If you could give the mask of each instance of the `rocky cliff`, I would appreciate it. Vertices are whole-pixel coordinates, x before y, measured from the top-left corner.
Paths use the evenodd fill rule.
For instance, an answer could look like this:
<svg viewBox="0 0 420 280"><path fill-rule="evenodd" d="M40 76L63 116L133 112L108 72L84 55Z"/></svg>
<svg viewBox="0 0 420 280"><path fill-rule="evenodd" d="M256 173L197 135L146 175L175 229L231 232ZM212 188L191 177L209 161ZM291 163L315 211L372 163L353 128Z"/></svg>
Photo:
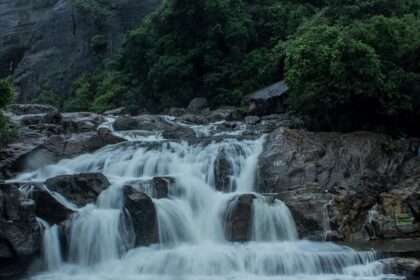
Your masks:
<svg viewBox="0 0 420 280"><path fill-rule="evenodd" d="M27 102L37 96L40 87L47 85L61 96L66 92L72 81L84 72L93 69L98 63L118 50L124 35L127 31L139 26L144 16L152 12L160 4L160 0L127 0L113 1L109 8L109 13L100 17L93 12L79 9L74 5L72 0L39 0L35 1L23 0L0 0L0 77L13 74L20 101ZM95 35L101 35L104 40L104 46L98 51L90 42Z"/></svg>

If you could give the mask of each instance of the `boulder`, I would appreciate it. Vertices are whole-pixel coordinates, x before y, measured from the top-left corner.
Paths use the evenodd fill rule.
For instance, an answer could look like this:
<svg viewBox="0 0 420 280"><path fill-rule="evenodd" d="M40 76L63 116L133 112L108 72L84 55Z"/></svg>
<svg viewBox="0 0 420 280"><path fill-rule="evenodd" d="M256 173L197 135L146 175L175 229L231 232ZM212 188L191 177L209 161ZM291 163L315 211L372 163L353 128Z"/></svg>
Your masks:
<svg viewBox="0 0 420 280"><path fill-rule="evenodd" d="M24 257L32 256L38 253L40 249L41 239L41 231L36 219L34 201L25 199L20 192L17 185L11 184L0 184L0 259L18 259Z"/></svg>
<svg viewBox="0 0 420 280"><path fill-rule="evenodd" d="M187 112L192 113L201 113L207 111L208 111L208 103L207 99L202 97L198 97L190 101L190 102L187 108L186 109Z"/></svg>
<svg viewBox="0 0 420 280"><path fill-rule="evenodd" d="M284 113L285 109L285 103L284 105L285 96L288 90L288 86L286 85L285 81L281 81L272 85L260 90L250 94L244 97L243 102L248 108L248 114L262 116L271 114L275 114Z"/></svg>
<svg viewBox="0 0 420 280"><path fill-rule="evenodd" d="M63 120L63 116L57 111L53 111L48 113L43 116L40 122L43 124L50 124L57 125L61 125Z"/></svg>
<svg viewBox="0 0 420 280"><path fill-rule="evenodd" d="M131 117L126 117L120 116L122 117L118 117L113 124L113 127L115 131L121 131L134 130L138 129L137 120Z"/></svg>
<svg viewBox="0 0 420 280"><path fill-rule="evenodd" d="M75 157L84 153L91 153L107 145L115 144L126 140L116 136L115 136L108 132L104 133L93 131L79 134L74 134L70 136L60 135L56 135L52 136L39 145L29 150L29 151L23 149L21 154L15 155L15 160L7 160L3 167L12 172L20 172L26 170L32 170L37 169L45 165L55 163L62 159Z"/></svg>
<svg viewBox="0 0 420 280"><path fill-rule="evenodd" d="M63 175L48 179L45 183L45 186L51 191L59 193L63 196L68 200L79 207L82 207L90 203L95 203L99 195L111 185L108 180L103 174L97 173L81 173L83 174L71 175Z"/></svg>
<svg viewBox="0 0 420 280"><path fill-rule="evenodd" d="M125 213L129 215L134 232L135 236L135 246L147 246L158 242L159 240L157 226L158 228L156 209L153 202L151 198L144 193L136 190L130 186L126 186L123 191L124 193L124 201L123 206L125 210Z"/></svg>
<svg viewBox="0 0 420 280"><path fill-rule="evenodd" d="M161 198L167 198L169 194L170 188L174 183L175 185L175 178L173 177L154 177L152 181L152 184L155 194L153 197L160 199Z"/></svg>
<svg viewBox="0 0 420 280"><path fill-rule="evenodd" d="M117 118L113 124L114 131L142 130L149 131L161 131L170 126L170 125L165 122L160 116L154 115L142 115L135 117L126 117L122 116Z"/></svg>
<svg viewBox="0 0 420 280"><path fill-rule="evenodd" d="M234 175L234 168L233 163L229 159L224 148L222 148L219 152L214 162L214 168L215 186L218 191L229 192L235 191L236 187L232 184L231 180L231 176Z"/></svg>
<svg viewBox="0 0 420 280"><path fill-rule="evenodd" d="M184 114L185 113L185 109L183 108L172 107L167 111L167 115L168 113L169 115L178 117Z"/></svg>
<svg viewBox="0 0 420 280"><path fill-rule="evenodd" d="M250 125L255 125L260 122L261 118L257 116L246 116L244 122L245 120L245 124Z"/></svg>
<svg viewBox="0 0 420 280"><path fill-rule="evenodd" d="M63 117L62 130L65 133L78 133L96 131L99 126L107 120L104 116L89 112L77 112L75 113L62 113Z"/></svg>
<svg viewBox="0 0 420 280"><path fill-rule="evenodd" d="M162 134L162 136L166 139L172 139L170 140L176 139L185 140L197 137L196 132L192 129L188 127L180 126L170 127L172 128L165 130Z"/></svg>
<svg viewBox="0 0 420 280"><path fill-rule="evenodd" d="M394 274L406 277L407 280L416 280L420 278L420 261L416 259L394 258L389 258L391 259L387 259L380 261L384 264L385 268L385 273Z"/></svg>
<svg viewBox="0 0 420 280"><path fill-rule="evenodd" d="M256 197L254 194L243 194L238 196L232 200L228 202L224 220L225 220L225 231L226 239L232 242L245 242L250 240L251 238L253 210L253 202Z"/></svg>
<svg viewBox="0 0 420 280"><path fill-rule="evenodd" d="M66 220L70 215L74 213L74 210L68 208L60 202L49 192L38 187L32 191L32 198L35 203L35 212L36 216L44 220L50 224L59 224Z"/></svg>

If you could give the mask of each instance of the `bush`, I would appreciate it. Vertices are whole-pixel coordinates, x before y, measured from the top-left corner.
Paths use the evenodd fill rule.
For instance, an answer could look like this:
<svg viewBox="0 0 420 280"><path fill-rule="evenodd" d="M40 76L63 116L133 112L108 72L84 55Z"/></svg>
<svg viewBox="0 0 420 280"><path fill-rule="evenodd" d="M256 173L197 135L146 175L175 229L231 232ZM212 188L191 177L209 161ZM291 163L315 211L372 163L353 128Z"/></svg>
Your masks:
<svg viewBox="0 0 420 280"><path fill-rule="evenodd" d="M13 98L13 91L14 93L12 79L11 77L6 77L8 78L0 79L0 109L4 107L8 104L10 103Z"/></svg>
<svg viewBox="0 0 420 280"><path fill-rule="evenodd" d="M43 104L50 105L55 107L59 107L60 103L58 95L56 94L52 88L49 83L42 83L40 88L38 92L38 96L32 100L32 103L37 104Z"/></svg>
<svg viewBox="0 0 420 280"><path fill-rule="evenodd" d="M10 128L7 119L0 110L0 148L14 141L18 138L18 134L16 130L12 128ZM14 92L13 88L12 79L10 77L0 80L0 109L4 108L8 104L10 103L13 98L13 92Z"/></svg>

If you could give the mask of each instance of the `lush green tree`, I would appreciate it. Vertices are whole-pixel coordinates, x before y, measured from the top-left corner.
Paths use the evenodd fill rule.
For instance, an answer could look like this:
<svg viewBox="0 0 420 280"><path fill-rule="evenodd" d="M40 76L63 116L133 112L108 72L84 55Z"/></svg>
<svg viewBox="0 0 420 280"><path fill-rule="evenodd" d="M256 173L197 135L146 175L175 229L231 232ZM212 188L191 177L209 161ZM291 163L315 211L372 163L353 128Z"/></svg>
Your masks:
<svg viewBox="0 0 420 280"><path fill-rule="evenodd" d="M0 148L7 144L12 142L18 138L18 134L16 130L10 127L7 119L1 110L0 112ZM12 101L14 92L12 80L10 76L9 78L0 79L0 109L2 109Z"/></svg>
<svg viewBox="0 0 420 280"><path fill-rule="evenodd" d="M0 109L10 103L10 102L13 98L13 85L11 77L6 77L8 78L0 79Z"/></svg>
<svg viewBox="0 0 420 280"><path fill-rule="evenodd" d="M32 103L39 104L44 104L51 105L55 107L59 107L60 103L59 97L54 91L50 84L47 81L46 83L42 83L38 93L38 96L32 100Z"/></svg>
<svg viewBox="0 0 420 280"><path fill-rule="evenodd" d="M327 122L338 115L347 117L352 120L365 120L370 117L372 113L379 109L379 104L381 96L381 89L384 84L380 61L373 48L359 41L350 38L346 32L337 27L324 26L312 27L288 46L286 61L286 80L291 89L288 101L291 110L296 113L310 116L320 122Z"/></svg>

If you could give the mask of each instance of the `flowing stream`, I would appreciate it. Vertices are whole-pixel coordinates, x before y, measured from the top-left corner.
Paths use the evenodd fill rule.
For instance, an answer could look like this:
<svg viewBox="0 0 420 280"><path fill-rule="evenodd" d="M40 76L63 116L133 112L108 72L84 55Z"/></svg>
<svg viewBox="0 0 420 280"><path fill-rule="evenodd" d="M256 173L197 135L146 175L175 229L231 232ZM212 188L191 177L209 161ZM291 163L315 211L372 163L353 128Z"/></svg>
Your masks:
<svg viewBox="0 0 420 280"><path fill-rule="evenodd" d="M227 241L226 213L230 211L239 195L253 193L256 182L256 172L258 157L262 150L265 137L255 140L233 140L227 134L224 141L192 145L185 142L174 142L163 139L159 135L139 136L135 132L125 133L119 132L120 136L126 137L129 141L105 147L95 153L82 155L74 159L62 160L58 164L47 166L33 172L22 173L15 179L21 181L41 181L58 175L96 172L105 173L112 185L100 195L96 204L91 204L79 209L67 222L68 228L65 253L59 239L61 227L40 220L43 230L43 252L44 272L31 276L30 279L55 280L135 280L214 280L313 279L400 279L394 275L383 275L383 267L374 252L358 252L350 248L329 243L299 240L293 219L286 205L281 201L267 202L263 196L257 194L253 204L251 234L251 242L237 243ZM159 243L146 247L134 247L134 235L131 223L122 214L123 197L121 188L127 184L152 196L157 213ZM221 150L232 168L226 187L226 192L217 191L214 164ZM170 188L168 198L157 199L155 191L150 186L150 180L156 176L169 176L175 178L175 182ZM194 127L198 134L212 134L211 126ZM71 208L76 207L63 197L55 195L59 201ZM112 120L102 126L110 127Z"/></svg>

